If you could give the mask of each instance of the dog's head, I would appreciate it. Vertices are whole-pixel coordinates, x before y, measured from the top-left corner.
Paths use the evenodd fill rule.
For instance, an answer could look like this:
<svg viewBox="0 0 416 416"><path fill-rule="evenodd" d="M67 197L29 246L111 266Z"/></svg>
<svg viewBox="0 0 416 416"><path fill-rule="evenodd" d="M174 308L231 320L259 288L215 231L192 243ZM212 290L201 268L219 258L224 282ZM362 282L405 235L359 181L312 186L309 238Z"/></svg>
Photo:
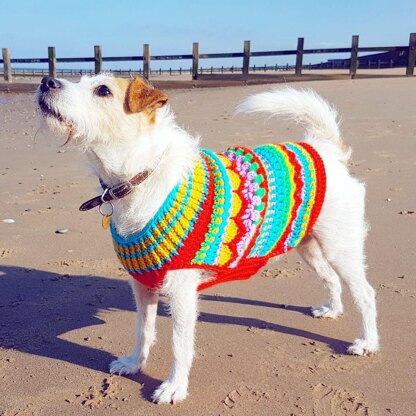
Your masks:
<svg viewBox="0 0 416 416"><path fill-rule="evenodd" d="M82 77L78 83L73 83L63 79L57 79L50 77L44 77L37 90L36 97L38 108L43 120L50 129L57 133L66 137L66 142L72 141L76 144L88 147L100 144L133 138L137 139L146 128L150 127L156 122L157 110L166 105L168 98L164 93L154 88L139 77L129 80L118 78L106 74L89 77Z"/></svg>

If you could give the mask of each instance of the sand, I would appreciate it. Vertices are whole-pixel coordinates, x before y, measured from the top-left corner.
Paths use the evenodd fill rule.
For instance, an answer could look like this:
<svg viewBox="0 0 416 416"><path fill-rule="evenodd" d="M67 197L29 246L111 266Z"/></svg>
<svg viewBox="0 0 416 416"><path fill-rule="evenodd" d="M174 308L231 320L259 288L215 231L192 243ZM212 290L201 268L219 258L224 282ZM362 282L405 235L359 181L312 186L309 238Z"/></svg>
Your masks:
<svg viewBox="0 0 416 416"><path fill-rule="evenodd" d="M170 343L171 325L162 297L157 325L159 341L152 350L146 370L142 374L126 377L108 375L108 364L116 355L128 353L133 343L134 304L125 273L121 270L115 256L108 231L101 229L99 212L79 213L78 205L96 194L97 182L85 165L82 155L60 149L38 133L32 95L2 95L0 99L0 415L232 415L414 415L416 410L415 384L416 370L416 323L415 242L416 208L415 177L416 169L415 78L298 82L295 87L312 87L336 105L342 114L344 139L355 148L351 171L368 184L367 215L371 226L367 244L369 279L377 292L381 349L380 354L365 358L345 355L345 349L358 333L359 319L346 289L344 316L336 321L312 319L308 308L324 301L324 289L295 252L249 281L224 284L205 291L201 295L195 359L190 378L189 399L177 406L155 405L150 402L151 392L167 376L171 361ZM301 131L291 125L275 121L233 115L234 106L246 95L271 88L267 86L170 91L171 102L180 123L203 138L202 145L218 150L235 143L247 145L298 138ZM4 223L2 219L13 219L15 223ZM69 230L62 235L55 232L63 229Z"/></svg>

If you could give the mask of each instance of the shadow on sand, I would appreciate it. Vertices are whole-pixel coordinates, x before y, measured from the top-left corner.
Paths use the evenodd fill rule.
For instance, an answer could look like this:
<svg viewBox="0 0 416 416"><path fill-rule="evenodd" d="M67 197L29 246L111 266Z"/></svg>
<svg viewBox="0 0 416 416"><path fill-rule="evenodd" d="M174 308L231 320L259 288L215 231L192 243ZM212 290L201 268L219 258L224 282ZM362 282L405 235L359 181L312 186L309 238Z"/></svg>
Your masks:
<svg viewBox="0 0 416 416"><path fill-rule="evenodd" d="M134 311L134 301L128 282L99 276L83 275L65 275L45 271L9 266L0 266L0 347L6 349L10 348L26 353L60 360L87 368L107 373L109 363L114 357L110 353L84 345L80 345L60 338L62 334L81 328L105 323L97 316L103 311L119 310ZM206 313L200 313L199 321L218 324L237 325L266 329L325 343L336 352L344 352L347 342L323 336L315 333L268 322L254 318L238 317ZM309 308L264 302L255 300L202 294L199 299L204 302L228 302L280 309L309 315ZM130 378L146 385L142 394L147 398L160 381L143 374ZM162 299L158 312L159 316L167 316Z"/></svg>

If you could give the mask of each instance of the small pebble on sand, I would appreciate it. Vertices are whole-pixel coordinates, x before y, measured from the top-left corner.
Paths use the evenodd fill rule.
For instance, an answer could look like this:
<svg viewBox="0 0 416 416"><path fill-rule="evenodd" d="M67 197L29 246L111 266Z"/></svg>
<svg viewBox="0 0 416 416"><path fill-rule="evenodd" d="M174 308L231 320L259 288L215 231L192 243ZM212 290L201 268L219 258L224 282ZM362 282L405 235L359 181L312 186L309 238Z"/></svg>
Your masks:
<svg viewBox="0 0 416 416"><path fill-rule="evenodd" d="M15 223L15 220L13 219L7 218L9 219L3 219L2 222L9 224Z"/></svg>
<svg viewBox="0 0 416 416"><path fill-rule="evenodd" d="M62 228L64 229L59 229L54 232L57 234L66 234L69 230L66 228Z"/></svg>

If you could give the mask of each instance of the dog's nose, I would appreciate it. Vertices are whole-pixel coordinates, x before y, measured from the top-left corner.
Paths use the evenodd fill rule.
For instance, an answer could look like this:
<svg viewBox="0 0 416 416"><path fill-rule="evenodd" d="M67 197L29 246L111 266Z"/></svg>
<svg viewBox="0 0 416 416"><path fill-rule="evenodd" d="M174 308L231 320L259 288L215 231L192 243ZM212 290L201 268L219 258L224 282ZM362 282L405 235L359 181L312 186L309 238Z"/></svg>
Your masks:
<svg viewBox="0 0 416 416"><path fill-rule="evenodd" d="M52 77L48 76L46 76L41 80L41 84L40 88L42 92L45 92L51 89L58 89L62 87L62 83L58 80Z"/></svg>

